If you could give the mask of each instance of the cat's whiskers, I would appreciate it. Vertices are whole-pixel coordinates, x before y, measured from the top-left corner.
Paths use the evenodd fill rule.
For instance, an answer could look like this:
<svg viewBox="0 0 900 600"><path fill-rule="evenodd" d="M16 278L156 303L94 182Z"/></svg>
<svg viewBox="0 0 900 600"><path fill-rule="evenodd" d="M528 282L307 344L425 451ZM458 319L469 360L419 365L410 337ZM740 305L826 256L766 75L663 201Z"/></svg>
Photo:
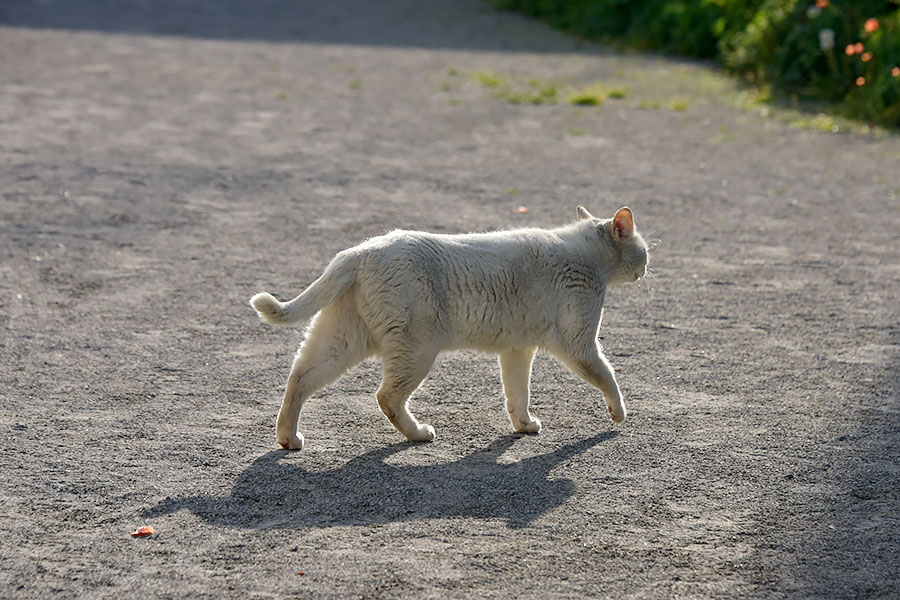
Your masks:
<svg viewBox="0 0 900 600"><path fill-rule="evenodd" d="M648 300L652 302L653 296L654 286L662 286L661 282L657 276L653 273L652 269L648 266L644 275L638 282L639 286L647 290L648 296Z"/></svg>
<svg viewBox="0 0 900 600"><path fill-rule="evenodd" d="M638 282L639 286L643 281L643 287L647 290L648 296L648 300L652 302L653 297L654 285L660 285L660 281L648 264L643 275ZM659 238L654 238L650 239L645 239L648 251L657 249L662 244L662 240Z"/></svg>

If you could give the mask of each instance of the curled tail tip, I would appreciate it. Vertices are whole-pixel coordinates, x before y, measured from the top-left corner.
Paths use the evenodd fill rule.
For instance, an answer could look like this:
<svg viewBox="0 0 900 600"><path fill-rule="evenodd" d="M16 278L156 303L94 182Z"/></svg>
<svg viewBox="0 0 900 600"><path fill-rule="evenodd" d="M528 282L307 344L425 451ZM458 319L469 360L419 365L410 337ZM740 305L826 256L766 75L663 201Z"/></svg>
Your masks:
<svg viewBox="0 0 900 600"><path fill-rule="evenodd" d="M263 321L274 324L283 322L284 318L283 304L269 293L265 292L255 294L250 300L250 303Z"/></svg>

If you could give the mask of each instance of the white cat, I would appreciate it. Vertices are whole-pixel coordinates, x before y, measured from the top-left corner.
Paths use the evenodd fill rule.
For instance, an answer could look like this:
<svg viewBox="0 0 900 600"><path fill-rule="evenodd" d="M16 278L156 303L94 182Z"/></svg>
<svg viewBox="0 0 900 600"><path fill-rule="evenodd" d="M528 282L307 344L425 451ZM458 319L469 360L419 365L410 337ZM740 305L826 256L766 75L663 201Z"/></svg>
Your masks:
<svg viewBox="0 0 900 600"><path fill-rule="evenodd" d="M296 298L282 303L268 293L258 293L249 300L262 319L271 324L288 324L313 318L294 360L277 421L277 442L286 449L301 449L304 437L297 430L301 407L310 396L368 357L380 357L384 376L376 395L381 409L394 426L410 441L431 441L436 434L430 425L418 422L408 409L407 400L426 376L440 351L471 348L499 354L503 386L511 424L517 432L540 433L542 423L529 412L531 364L537 347L546 350L603 393L611 420L621 424L627 414L613 370L596 341L606 286L635 282L646 274L649 248L636 229L631 209L623 207L610 220L598 220L582 207L577 207L577 222L557 229L523 229L498 232L448 235L396 230L339 253L315 282Z"/></svg>

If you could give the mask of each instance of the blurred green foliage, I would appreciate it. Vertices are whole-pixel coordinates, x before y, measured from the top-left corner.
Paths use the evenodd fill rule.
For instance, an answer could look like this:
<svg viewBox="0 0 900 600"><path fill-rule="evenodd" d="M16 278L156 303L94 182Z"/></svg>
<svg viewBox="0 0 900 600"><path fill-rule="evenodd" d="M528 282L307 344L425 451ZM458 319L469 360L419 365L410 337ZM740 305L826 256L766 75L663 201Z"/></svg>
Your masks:
<svg viewBox="0 0 900 600"><path fill-rule="evenodd" d="M611 43L623 43L636 48L658 50L693 57L714 58L726 68L762 87L770 86L777 92L794 96L827 100L849 115L889 126L900 127L900 0L498 0L494 1L499 6L537 16L554 26L584 37Z"/></svg>

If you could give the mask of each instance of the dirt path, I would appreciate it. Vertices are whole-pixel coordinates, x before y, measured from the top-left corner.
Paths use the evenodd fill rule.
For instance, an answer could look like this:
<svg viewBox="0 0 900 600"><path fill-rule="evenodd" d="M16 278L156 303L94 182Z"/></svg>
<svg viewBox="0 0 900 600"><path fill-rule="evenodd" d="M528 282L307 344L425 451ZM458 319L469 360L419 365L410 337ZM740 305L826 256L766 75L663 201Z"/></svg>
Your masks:
<svg viewBox="0 0 900 600"><path fill-rule="evenodd" d="M897 367L900 356L900 138L794 129L775 116L735 108L735 85L696 65L600 52L477 1L222 2L16 2L0 0L0 431L0 597L331 597L890 598L900 586L900 404ZM297 454L278 451L273 420L299 331L267 328L253 316L246 299L263 288L286 297L308 285L336 251L395 227L450 231L564 224L579 203L604 216L627 203L645 232L664 241L652 258L660 281L654 290L619 288L609 296L602 340L619 373L631 417L621 428L608 422L598 394L545 356L536 363L533 388L545 433L530 438L510 434L494 358L467 352L444 356L415 398L416 411L438 430L434 444L405 445L376 407L378 364L366 362L310 402L301 422L308 446ZM598 107L512 104L509 89L581 86L599 81L628 90ZM151 523L159 534L132 540L128 531Z"/></svg>

